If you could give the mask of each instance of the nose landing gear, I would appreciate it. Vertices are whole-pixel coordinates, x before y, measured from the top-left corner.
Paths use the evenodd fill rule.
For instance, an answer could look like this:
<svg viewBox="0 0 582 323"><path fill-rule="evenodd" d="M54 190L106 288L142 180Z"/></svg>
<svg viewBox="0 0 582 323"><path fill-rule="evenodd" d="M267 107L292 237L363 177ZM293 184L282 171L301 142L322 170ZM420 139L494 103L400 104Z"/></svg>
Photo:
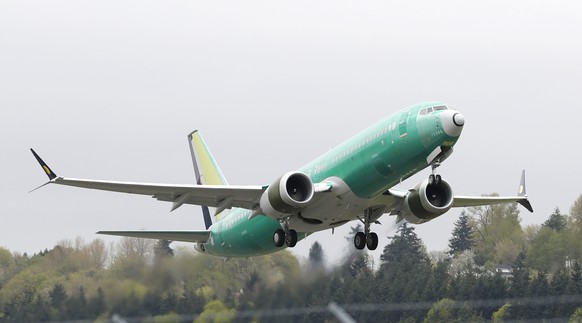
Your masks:
<svg viewBox="0 0 582 323"><path fill-rule="evenodd" d="M437 186L441 183L442 179L441 175L435 173L436 168L440 166L440 164L441 164L439 159L435 159L431 164L432 173L429 175L428 182L429 185L432 186L434 185Z"/></svg>
<svg viewBox="0 0 582 323"><path fill-rule="evenodd" d="M428 180L428 184L431 185L438 185L441 183L442 179L441 175L437 174L430 174Z"/></svg>

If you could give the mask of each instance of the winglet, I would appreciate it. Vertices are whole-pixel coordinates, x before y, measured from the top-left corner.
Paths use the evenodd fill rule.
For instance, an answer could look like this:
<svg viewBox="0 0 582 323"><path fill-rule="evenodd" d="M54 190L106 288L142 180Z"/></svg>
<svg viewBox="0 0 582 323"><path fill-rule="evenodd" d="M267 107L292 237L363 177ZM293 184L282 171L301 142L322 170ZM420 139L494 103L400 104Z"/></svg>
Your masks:
<svg viewBox="0 0 582 323"><path fill-rule="evenodd" d="M531 204L527 198L525 179L525 168L522 172L520 183L518 191L518 196L523 197L525 197L525 199L520 200L516 201L523 206L529 211L533 213L533 208Z"/></svg>
<svg viewBox="0 0 582 323"><path fill-rule="evenodd" d="M30 150L38 162L41 166L45 173L48 177L51 182L53 180L58 177L57 176L40 157L32 148Z"/></svg>

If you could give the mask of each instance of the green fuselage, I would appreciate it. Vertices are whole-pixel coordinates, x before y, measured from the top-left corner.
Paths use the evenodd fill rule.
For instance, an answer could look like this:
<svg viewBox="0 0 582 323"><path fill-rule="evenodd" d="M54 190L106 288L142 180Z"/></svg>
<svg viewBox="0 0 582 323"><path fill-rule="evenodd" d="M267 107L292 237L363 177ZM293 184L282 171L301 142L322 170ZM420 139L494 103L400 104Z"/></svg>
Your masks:
<svg viewBox="0 0 582 323"><path fill-rule="evenodd" d="M432 111L432 107L446 106L440 102L427 102L408 107L380 121L299 169L310 177L315 184L333 177L339 178L348 185L353 195L363 199L371 199L385 192L400 182L429 166L431 160L427 160L440 147L442 151L448 151L456 142L459 136L450 136L444 131L442 122L439 116L443 110ZM267 216L256 216L249 220L251 210L241 209L233 209L210 227L211 238L207 243L198 244L197 248L211 254L223 256L251 256L269 253L281 249L274 246L272 242L273 231L282 227L278 220ZM299 234L300 239L304 237L317 229ZM360 214L353 214L353 219Z"/></svg>

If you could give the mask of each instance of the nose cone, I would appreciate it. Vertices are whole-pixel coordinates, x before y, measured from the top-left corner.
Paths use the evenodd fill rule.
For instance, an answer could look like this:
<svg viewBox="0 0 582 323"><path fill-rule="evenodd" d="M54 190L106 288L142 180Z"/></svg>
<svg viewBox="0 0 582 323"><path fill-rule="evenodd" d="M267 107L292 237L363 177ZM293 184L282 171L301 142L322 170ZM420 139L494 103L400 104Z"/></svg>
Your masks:
<svg viewBox="0 0 582 323"><path fill-rule="evenodd" d="M452 137L457 137L461 134L465 121L464 116L459 112L455 110L447 110L440 113L441 122L444 132L448 135Z"/></svg>

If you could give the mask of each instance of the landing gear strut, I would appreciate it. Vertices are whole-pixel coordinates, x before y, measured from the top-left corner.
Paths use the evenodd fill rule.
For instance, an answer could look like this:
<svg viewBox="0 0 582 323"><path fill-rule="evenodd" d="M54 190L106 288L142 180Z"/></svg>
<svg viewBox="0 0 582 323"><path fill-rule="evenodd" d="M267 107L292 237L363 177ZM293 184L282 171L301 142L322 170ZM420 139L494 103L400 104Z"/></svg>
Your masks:
<svg viewBox="0 0 582 323"><path fill-rule="evenodd" d="M357 250L361 250L366 247L370 250L375 250L378 245L378 236L375 232L370 232L370 226L371 222L370 215L370 211L366 210L364 215L364 219L360 219L364 224L364 232L358 232L354 237L354 244Z"/></svg>
<svg viewBox="0 0 582 323"><path fill-rule="evenodd" d="M273 237L273 242L275 247L282 247L285 243L289 248L293 247L297 244L298 238L297 232L293 229L289 229L289 217L281 220L282 225L284 229L278 229L274 232Z"/></svg>
<svg viewBox="0 0 582 323"><path fill-rule="evenodd" d="M428 184L432 186L433 185L438 185L441 183L442 179L441 175L435 174L435 172L436 168L440 166L440 160L437 159L432 162L431 161L431 166L432 172L429 176L428 180Z"/></svg>

